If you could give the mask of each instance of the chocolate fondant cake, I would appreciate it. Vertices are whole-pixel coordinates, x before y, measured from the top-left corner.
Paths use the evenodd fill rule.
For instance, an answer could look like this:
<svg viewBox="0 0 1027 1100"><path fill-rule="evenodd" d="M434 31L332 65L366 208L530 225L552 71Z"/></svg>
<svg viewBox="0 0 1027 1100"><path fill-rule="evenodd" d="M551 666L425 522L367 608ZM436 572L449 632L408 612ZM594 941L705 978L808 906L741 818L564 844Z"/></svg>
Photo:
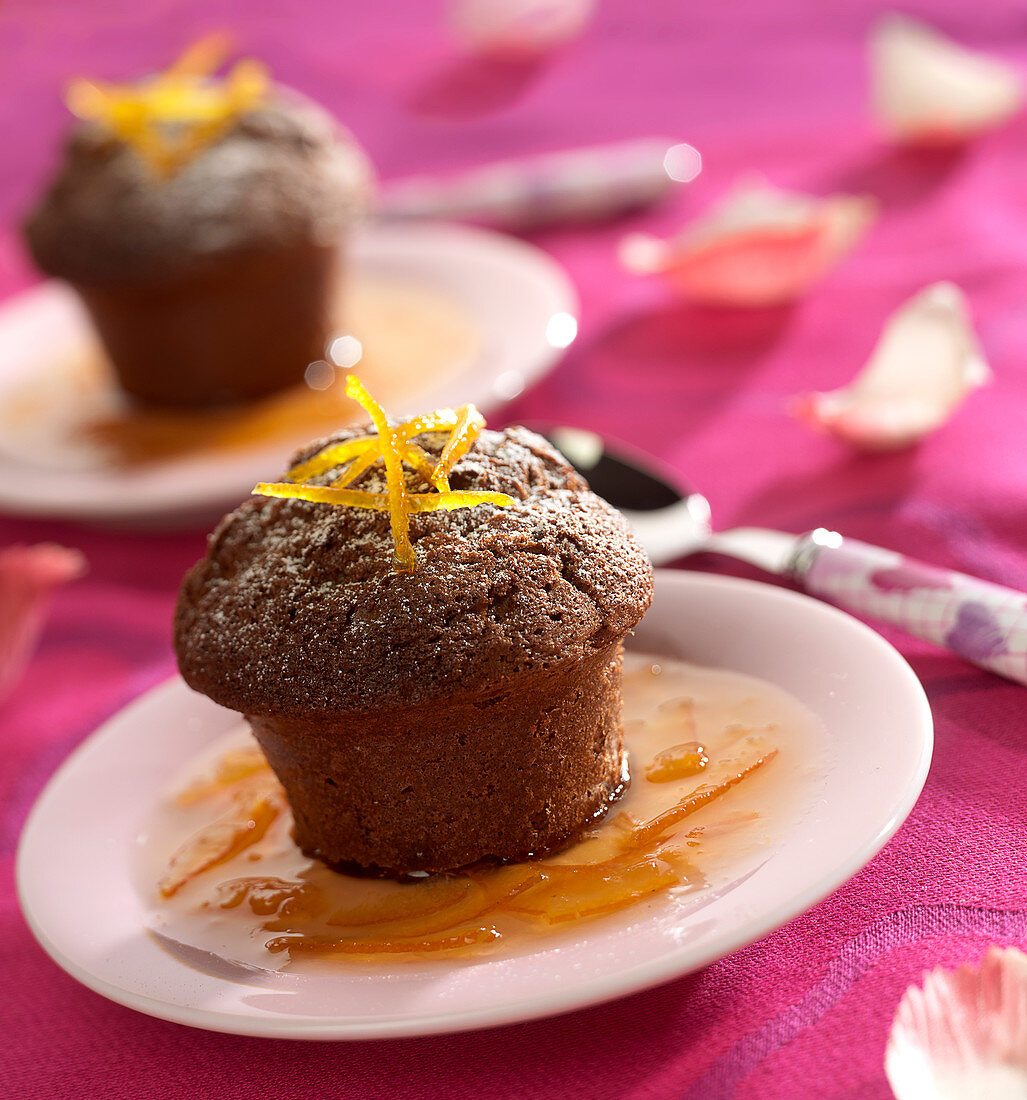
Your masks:
<svg viewBox="0 0 1027 1100"><path fill-rule="evenodd" d="M170 406L202 406L255 398L301 381L308 363L323 358L337 293L339 244L347 227L366 204L371 177L366 157L325 111L292 91L272 86L261 100L230 118L217 136L171 170L159 171L135 145L98 120L81 121L74 126L55 177L24 227L36 263L45 273L69 280L85 302L125 391L145 403Z"/></svg>
<svg viewBox="0 0 1027 1100"><path fill-rule="evenodd" d="M516 859L553 850L576 838L617 796L626 780L620 717L620 669L623 638L642 616L652 598L652 567L621 515L589 491L587 484L545 440L521 427L483 433L448 475L452 490L508 494L513 503L414 513L408 523L417 568L395 571L389 513L295 499L251 499L225 518L210 538L207 554L185 578L176 615L175 638L181 672L191 686L246 716L292 803L299 845L334 866L375 874L448 871L480 861ZM379 467L369 468L353 486L379 494L388 490ZM296 464L361 434L345 431L298 454ZM437 456L445 441L440 432L415 437L427 456ZM308 480L329 486L338 468Z"/></svg>

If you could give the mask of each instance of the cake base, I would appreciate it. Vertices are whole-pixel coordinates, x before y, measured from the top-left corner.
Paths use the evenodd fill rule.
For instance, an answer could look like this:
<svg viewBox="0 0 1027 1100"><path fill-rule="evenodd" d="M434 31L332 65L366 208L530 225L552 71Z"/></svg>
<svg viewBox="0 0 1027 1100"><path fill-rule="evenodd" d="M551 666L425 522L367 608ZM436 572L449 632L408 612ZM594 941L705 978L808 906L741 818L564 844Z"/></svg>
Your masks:
<svg viewBox="0 0 1027 1100"><path fill-rule="evenodd" d="M282 250L239 254L215 260L196 274L167 281L111 285L75 285L107 350L122 390L138 401L156 407L192 408L231 404L263 397L301 382L308 364L324 357L337 296L340 265L337 247L306 244Z"/></svg>
<svg viewBox="0 0 1027 1100"><path fill-rule="evenodd" d="M443 873L477 864L521 860L550 853L578 839L624 790L627 780L621 723L621 647L619 643L589 657L524 675L497 693L470 698L440 699L433 706L401 707L307 719L247 716L256 737L287 794L294 813L296 843L308 854L347 872L401 878L413 872Z"/></svg>

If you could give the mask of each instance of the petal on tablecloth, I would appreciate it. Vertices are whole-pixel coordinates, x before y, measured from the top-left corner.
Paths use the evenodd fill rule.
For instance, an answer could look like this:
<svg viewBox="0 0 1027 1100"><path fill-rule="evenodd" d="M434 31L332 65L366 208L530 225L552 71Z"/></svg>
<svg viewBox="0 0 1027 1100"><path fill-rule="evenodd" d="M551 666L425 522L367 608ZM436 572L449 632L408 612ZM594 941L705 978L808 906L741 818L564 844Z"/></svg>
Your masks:
<svg viewBox="0 0 1027 1100"><path fill-rule="evenodd" d="M691 223L676 237L664 240L644 234L631 234L621 242L620 257L625 267L638 274L662 274L684 298L695 303L714 306L762 307L786 304L798 298L853 248L876 216L876 202L868 196L834 195L822 198L781 190L757 179L741 182L705 216Z"/></svg>
<svg viewBox="0 0 1027 1100"><path fill-rule="evenodd" d="M1020 110L1023 102L1023 84L1016 70L997 59L966 49L927 25L901 15L889 14L876 23L869 39L872 109L882 133L899 142L922 145L956 145L1005 123Z"/></svg>
<svg viewBox="0 0 1027 1100"><path fill-rule="evenodd" d="M54 588L80 576L85 570L85 559L79 552L54 545L13 546L0 550L0 699L7 693L19 677L33 650L43 622L47 598Z"/></svg>
<svg viewBox="0 0 1027 1100"><path fill-rule="evenodd" d="M951 971L940 967L925 974L922 986L909 986L897 1009L886 1052L886 1074L898 1100L919 1100L928 1096L942 1100L1021 1100L1027 1093L1027 956L1013 948L1003 950L991 947L979 968L964 967Z"/></svg>
<svg viewBox="0 0 1027 1100"><path fill-rule="evenodd" d="M910 446L944 424L953 415L968 394L991 379L991 371L983 357L971 324L966 297L955 285L943 282L925 288L896 311L886 324L881 337L865 367L849 385L833 391L809 393L797 399L794 410L799 419L862 449L880 452Z"/></svg>
<svg viewBox="0 0 1027 1100"><path fill-rule="evenodd" d="M596 0L451 0L448 21L455 36L477 52L515 52L542 53L565 44L580 35L592 17Z"/></svg>

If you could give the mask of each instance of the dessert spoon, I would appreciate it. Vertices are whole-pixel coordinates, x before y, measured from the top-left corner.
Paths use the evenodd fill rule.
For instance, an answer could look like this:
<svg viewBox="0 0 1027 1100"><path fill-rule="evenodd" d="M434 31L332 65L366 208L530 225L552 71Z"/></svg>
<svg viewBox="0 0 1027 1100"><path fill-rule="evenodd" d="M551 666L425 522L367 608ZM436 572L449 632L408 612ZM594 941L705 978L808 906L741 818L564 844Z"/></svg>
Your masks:
<svg viewBox="0 0 1027 1100"><path fill-rule="evenodd" d="M713 532L709 502L698 492L677 487L678 478L653 460L607 444L599 435L577 429L560 427L542 432L588 480L595 492L623 512L656 566L700 551L724 554L795 582L810 593L860 615L869 616L948 649L971 662L1020 683L1027 683L1027 594L919 561L821 528L799 535L752 527Z"/></svg>

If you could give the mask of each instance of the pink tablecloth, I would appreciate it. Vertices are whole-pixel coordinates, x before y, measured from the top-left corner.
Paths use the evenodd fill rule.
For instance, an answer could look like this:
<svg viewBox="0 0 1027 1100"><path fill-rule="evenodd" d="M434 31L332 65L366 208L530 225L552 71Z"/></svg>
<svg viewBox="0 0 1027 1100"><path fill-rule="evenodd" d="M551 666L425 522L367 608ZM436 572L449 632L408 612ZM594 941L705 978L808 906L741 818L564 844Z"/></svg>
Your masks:
<svg viewBox="0 0 1027 1100"><path fill-rule="evenodd" d="M695 186L665 209L635 220L635 227L668 229L746 170L801 188L869 191L883 200L883 218L851 260L796 309L739 316L705 315L673 307L660 288L625 278L613 260L620 229L551 232L537 239L567 266L584 298L580 338L558 371L508 413L577 421L650 449L704 486L721 523L761 524L799 531L819 525L1027 589L1027 472L1023 428L1027 391L1027 118L959 156L919 158L890 153L876 143L866 121L862 37L879 4L818 5L789 0L703 5L607 0L587 38L544 72L515 105L484 118L442 119L412 112L413 89L439 62L443 50L432 30L442 5L386 0L360 5L301 0L287 7L269 0L110 0L101 7L64 0L8 0L1 13L0 220L12 226L49 162L62 116L55 89L68 74L130 75L157 64L202 29L234 25L243 47L268 59L279 75L337 110L367 144L385 176L544 148L651 133L678 135L702 149L707 169ZM895 840L846 887L789 926L704 971L606 1006L500 1030L405 1041L314 1045L207 1034L137 1015L80 987L45 958L19 916L13 888L14 844L31 803L61 760L107 716L173 671L168 624L177 580L203 548L203 532L144 534L0 518L0 542L52 538L86 551L91 575L61 594L34 665L2 710L0 781L0 1093L26 1098L69 1096L449 1098L882 1098L889 1095L881 1067L885 1037L898 997L928 966L976 960L988 943L1027 945L1027 740L1024 691L920 643L890 634L926 684L937 719L937 754L923 798ZM843 383L863 361L886 314L916 289L947 277L967 290L996 378L950 425L915 451L887 458L856 457L792 422L784 410L790 394ZM1015 0L922 0L917 9L960 37L1027 65L1027 24ZM0 290L13 291L30 279L14 248L0 251Z"/></svg>

